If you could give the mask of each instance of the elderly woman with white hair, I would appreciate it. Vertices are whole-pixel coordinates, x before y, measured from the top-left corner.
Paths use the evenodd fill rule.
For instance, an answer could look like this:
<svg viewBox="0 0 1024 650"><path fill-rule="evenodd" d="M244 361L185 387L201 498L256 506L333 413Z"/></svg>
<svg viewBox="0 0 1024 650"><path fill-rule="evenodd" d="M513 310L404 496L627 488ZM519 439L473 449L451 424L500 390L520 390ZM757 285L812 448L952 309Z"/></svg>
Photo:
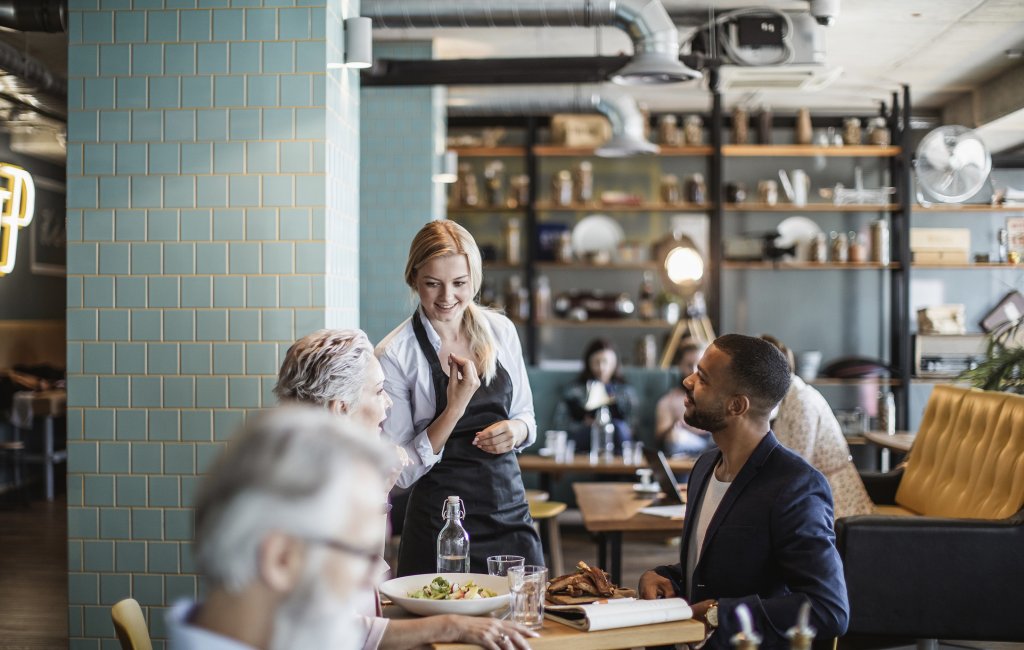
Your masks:
<svg viewBox="0 0 1024 650"><path fill-rule="evenodd" d="M297 402L321 406L361 431L379 436L392 403L384 387L384 372L365 333L357 329L339 330L323 328L296 341L286 353L274 391L281 402ZM494 650L529 647L525 638L536 634L514 623L481 617L438 616L407 620L390 620L382 617L376 593L368 592L358 602L360 633L357 645L365 650L402 650L432 643L455 642L473 643ZM388 488L393 486L402 465L408 464L408 455L402 447L395 447L400 459L392 474ZM386 518L380 525L380 546L382 550L387 527Z"/></svg>

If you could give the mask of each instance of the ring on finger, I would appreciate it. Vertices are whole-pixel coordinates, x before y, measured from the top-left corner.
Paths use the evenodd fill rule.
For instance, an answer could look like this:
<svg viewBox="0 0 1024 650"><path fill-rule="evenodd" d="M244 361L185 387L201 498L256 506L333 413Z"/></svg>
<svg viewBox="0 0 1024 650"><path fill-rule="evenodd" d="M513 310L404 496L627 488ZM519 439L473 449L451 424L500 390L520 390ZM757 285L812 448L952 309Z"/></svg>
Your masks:
<svg viewBox="0 0 1024 650"><path fill-rule="evenodd" d="M506 633L502 633L499 638L499 641L502 643L509 641L509 635Z"/></svg>

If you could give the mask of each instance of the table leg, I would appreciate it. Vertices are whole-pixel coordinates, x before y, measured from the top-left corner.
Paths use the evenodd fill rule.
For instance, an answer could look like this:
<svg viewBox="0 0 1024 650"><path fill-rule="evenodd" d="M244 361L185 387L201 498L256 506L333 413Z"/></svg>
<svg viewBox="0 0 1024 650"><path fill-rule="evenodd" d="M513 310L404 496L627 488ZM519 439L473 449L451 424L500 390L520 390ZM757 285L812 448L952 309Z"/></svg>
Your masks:
<svg viewBox="0 0 1024 650"><path fill-rule="evenodd" d="M890 471L891 458L891 454L889 449L883 448L880 455L880 470L882 473L886 473Z"/></svg>
<svg viewBox="0 0 1024 650"><path fill-rule="evenodd" d="M608 534L611 550L611 556L610 573L612 582L617 585L621 586L622 540L622 533L618 531L613 531Z"/></svg>
<svg viewBox="0 0 1024 650"><path fill-rule="evenodd" d="M48 501L54 501L54 425L52 417L45 417L44 452L44 462L46 497Z"/></svg>
<svg viewBox="0 0 1024 650"><path fill-rule="evenodd" d="M597 566L603 568L607 566L608 554L608 539L604 533L597 533L598 549L598 557Z"/></svg>

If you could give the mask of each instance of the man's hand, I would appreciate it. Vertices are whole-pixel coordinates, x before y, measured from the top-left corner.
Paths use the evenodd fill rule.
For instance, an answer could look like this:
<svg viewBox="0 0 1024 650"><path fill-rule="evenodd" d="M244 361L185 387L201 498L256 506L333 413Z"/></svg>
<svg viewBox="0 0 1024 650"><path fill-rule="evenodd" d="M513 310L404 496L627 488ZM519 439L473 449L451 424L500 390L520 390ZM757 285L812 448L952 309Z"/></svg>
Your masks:
<svg viewBox="0 0 1024 650"><path fill-rule="evenodd" d="M691 605L691 609L693 613L693 617L695 620L699 620L706 623L706 614L711 605L716 602L712 599L708 599Z"/></svg>
<svg viewBox="0 0 1024 650"><path fill-rule="evenodd" d="M639 583L639 594L642 599L651 600L655 599L676 597L678 595L671 581L651 570L642 574Z"/></svg>

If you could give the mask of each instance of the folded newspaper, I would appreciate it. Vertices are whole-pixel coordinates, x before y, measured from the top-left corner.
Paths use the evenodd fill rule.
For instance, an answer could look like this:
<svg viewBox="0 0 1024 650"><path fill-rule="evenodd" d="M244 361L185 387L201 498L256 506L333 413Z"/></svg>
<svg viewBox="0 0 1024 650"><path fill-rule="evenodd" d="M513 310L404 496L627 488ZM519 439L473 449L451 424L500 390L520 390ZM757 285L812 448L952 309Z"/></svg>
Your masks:
<svg viewBox="0 0 1024 650"><path fill-rule="evenodd" d="M596 631L685 620L692 618L692 611L686 601L680 598L674 598L654 600L639 600L627 598L585 605L564 605L546 606L544 615L553 620L586 631Z"/></svg>

